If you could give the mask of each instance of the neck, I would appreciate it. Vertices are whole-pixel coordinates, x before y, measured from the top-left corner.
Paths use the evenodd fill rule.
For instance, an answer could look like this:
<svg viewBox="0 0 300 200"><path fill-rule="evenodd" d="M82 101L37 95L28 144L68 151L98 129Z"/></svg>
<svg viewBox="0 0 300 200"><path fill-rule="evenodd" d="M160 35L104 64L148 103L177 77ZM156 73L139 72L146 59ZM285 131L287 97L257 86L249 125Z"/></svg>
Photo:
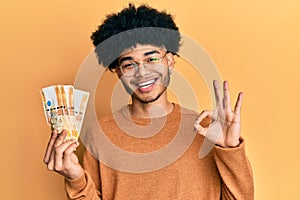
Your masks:
<svg viewBox="0 0 300 200"><path fill-rule="evenodd" d="M162 117L170 113L173 109L173 104L167 100L167 98L166 91L160 98L153 102L148 103L144 103L135 98L132 98L132 103L129 108L130 110L131 115L142 118L155 118Z"/></svg>

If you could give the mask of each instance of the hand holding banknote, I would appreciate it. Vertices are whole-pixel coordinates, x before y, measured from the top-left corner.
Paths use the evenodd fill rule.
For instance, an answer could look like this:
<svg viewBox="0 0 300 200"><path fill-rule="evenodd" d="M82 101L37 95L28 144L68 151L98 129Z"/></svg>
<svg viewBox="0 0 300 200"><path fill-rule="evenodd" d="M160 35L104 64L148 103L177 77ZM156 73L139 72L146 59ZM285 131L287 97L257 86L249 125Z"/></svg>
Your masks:
<svg viewBox="0 0 300 200"><path fill-rule="evenodd" d="M78 140L82 125L89 96L88 92L76 89L70 85L54 85L44 88L42 88L40 92L41 94L45 115L47 123L51 126L52 132L50 140L49 140L44 158L44 162L49 170L58 172L67 178L72 179L76 178L83 174L83 170L78 161L78 158L74 152L79 145Z"/></svg>
<svg viewBox="0 0 300 200"><path fill-rule="evenodd" d="M57 172L65 177L70 179L74 179L80 177L83 173L83 169L79 163L77 155L74 152L79 145L78 141L74 139L70 140L66 140L67 132L68 131L64 130L59 134L56 129L51 133L51 137L48 143L46 151L44 158L44 162L49 170Z"/></svg>

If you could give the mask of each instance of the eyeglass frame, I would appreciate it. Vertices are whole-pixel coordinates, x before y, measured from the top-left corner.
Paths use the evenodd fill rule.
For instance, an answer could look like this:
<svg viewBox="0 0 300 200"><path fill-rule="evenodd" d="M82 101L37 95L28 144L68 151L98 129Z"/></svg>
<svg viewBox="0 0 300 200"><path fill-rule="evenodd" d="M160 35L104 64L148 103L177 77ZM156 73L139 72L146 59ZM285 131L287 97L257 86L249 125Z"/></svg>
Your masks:
<svg viewBox="0 0 300 200"><path fill-rule="evenodd" d="M146 68L145 65L146 60L139 62L133 60L131 64L135 64L134 68L135 72L131 75L126 75L126 73L124 73L122 65L118 64L117 68L119 68L123 75L127 77L135 76L134 75L138 70L138 66L139 68L140 64L143 64L143 66L148 72L149 68ZM164 60L166 56L169 52L170 51L166 51L163 56L164 57L162 57L158 59L158 63L155 64L161 64L163 60ZM150 59L151 57L147 58L145 59ZM153 66L155 65L154 63Z"/></svg>

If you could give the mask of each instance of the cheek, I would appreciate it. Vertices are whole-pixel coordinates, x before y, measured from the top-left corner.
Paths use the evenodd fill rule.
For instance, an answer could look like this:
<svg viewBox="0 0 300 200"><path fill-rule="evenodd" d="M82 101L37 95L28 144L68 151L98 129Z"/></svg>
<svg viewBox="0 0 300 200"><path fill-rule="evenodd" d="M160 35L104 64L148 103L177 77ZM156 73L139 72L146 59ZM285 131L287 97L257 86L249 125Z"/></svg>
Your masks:
<svg viewBox="0 0 300 200"><path fill-rule="evenodd" d="M169 75L169 67L165 66L167 65L164 65L160 66L157 70L158 74L159 73L164 77L168 77Z"/></svg>
<svg viewBox="0 0 300 200"><path fill-rule="evenodd" d="M165 88L169 86L170 78L169 73L163 73L165 74L161 74L161 77L159 82L157 83L160 87Z"/></svg>
<svg viewBox="0 0 300 200"><path fill-rule="evenodd" d="M121 77L120 80L123 84L128 85L129 81L130 82L127 78Z"/></svg>
<svg viewBox="0 0 300 200"><path fill-rule="evenodd" d="M122 83L124 87L129 88L130 87L131 88L135 86L132 84L131 83L131 78L123 77L121 77L120 80Z"/></svg>
<svg viewBox="0 0 300 200"><path fill-rule="evenodd" d="M130 81L126 79L122 78L118 81L122 81L121 82L126 92L130 95L132 95L134 93L135 89L133 85L129 83L131 82Z"/></svg>
<svg viewBox="0 0 300 200"><path fill-rule="evenodd" d="M166 71L166 69L160 73L163 79L165 80L170 78L170 74L168 70L168 68Z"/></svg>

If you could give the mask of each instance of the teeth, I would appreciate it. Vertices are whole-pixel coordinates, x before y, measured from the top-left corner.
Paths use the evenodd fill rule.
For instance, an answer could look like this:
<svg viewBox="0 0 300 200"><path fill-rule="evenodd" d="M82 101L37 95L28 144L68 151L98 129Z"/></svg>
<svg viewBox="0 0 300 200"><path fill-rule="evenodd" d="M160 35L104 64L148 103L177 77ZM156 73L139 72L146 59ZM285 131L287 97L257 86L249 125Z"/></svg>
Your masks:
<svg viewBox="0 0 300 200"><path fill-rule="evenodd" d="M142 88L143 88L143 89L148 87L150 85L146 85L146 86L139 87Z"/></svg>
<svg viewBox="0 0 300 200"><path fill-rule="evenodd" d="M144 87L149 85L155 82L155 79L152 79L154 80L150 80L142 83L137 84L138 87Z"/></svg>

